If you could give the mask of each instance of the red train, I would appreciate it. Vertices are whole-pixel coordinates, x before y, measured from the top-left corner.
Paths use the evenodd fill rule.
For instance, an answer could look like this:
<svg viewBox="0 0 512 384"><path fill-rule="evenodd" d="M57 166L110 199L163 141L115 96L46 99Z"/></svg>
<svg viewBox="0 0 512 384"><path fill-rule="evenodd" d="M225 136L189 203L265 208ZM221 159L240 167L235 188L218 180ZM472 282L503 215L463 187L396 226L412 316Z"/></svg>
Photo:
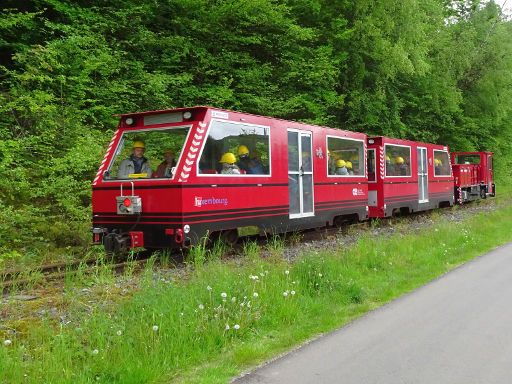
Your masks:
<svg viewBox="0 0 512 384"><path fill-rule="evenodd" d="M241 235L285 232L389 216L398 211L412 212L430 209L495 194L491 152L453 153L451 163L448 148L444 146L382 137L368 137L364 134L208 107L195 107L120 115L120 121L93 183L93 242L104 245L108 252L121 252L133 247L160 248L185 247L196 244L204 236L220 237L232 243Z"/></svg>

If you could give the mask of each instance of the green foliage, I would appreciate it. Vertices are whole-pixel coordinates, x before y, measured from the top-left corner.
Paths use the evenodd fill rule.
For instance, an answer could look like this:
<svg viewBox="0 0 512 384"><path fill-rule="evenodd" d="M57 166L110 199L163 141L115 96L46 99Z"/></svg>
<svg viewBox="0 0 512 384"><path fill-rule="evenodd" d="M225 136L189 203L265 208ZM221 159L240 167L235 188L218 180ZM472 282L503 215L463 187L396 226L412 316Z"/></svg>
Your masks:
<svg viewBox="0 0 512 384"><path fill-rule="evenodd" d="M0 175L5 182L0 185L0 203L15 213L12 227L23 228L17 236L11 228L1 240L0 250L47 236L36 229L38 221L71 223L74 231L88 221L90 201L90 183L116 123L114 113L204 104L366 132L447 144L454 150L486 149L496 152L496 174L503 181L512 178L512 40L512 21L505 19L496 3L476 0L391 0L386 2L358 1L288 0L280 3L273 0L170 0L162 3L132 0L92 2L63 0L25 1L4 0L0 24Z"/></svg>

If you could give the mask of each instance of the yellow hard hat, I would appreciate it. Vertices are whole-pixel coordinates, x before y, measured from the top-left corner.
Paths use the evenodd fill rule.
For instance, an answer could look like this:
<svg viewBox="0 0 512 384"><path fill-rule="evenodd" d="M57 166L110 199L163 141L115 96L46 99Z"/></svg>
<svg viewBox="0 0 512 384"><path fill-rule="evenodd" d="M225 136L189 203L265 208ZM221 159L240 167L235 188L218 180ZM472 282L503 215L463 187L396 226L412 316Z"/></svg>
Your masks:
<svg viewBox="0 0 512 384"><path fill-rule="evenodd" d="M439 159L435 159L434 162L436 166L438 166L442 165L442 161Z"/></svg>
<svg viewBox="0 0 512 384"><path fill-rule="evenodd" d="M395 159L395 163L398 164L404 164L404 160L403 157L399 156L398 155Z"/></svg>
<svg viewBox="0 0 512 384"><path fill-rule="evenodd" d="M249 149L244 145L240 145L238 148L238 155L241 156L241 155L245 155L249 154Z"/></svg>
<svg viewBox="0 0 512 384"><path fill-rule="evenodd" d="M232 164L236 163L236 158L234 154L230 152L227 152L223 154L219 162L221 163L225 163Z"/></svg>
<svg viewBox="0 0 512 384"><path fill-rule="evenodd" d="M344 160L340 159L336 161L336 167L339 168L344 167L346 166L346 162Z"/></svg>
<svg viewBox="0 0 512 384"><path fill-rule="evenodd" d="M140 141L134 141L132 147L133 148L145 148L145 144L144 142L139 140Z"/></svg>
<svg viewBox="0 0 512 384"><path fill-rule="evenodd" d="M352 163L349 161L347 161L346 164L347 169L352 169Z"/></svg>

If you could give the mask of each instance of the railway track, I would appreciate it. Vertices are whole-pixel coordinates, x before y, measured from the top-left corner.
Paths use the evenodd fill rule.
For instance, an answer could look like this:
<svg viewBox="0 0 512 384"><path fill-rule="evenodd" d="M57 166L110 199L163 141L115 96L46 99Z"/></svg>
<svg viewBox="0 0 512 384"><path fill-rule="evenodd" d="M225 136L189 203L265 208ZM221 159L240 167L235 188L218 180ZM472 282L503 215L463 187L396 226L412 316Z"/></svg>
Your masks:
<svg viewBox="0 0 512 384"><path fill-rule="evenodd" d="M61 279L78 274L92 274L100 268L107 268L117 273L123 272L127 267L135 269L140 269L149 261L149 257L144 257L139 259L121 262L113 264L105 263L96 259L91 259L83 261L79 261L56 263L44 265L29 270L23 269L11 269L0 272L0 289L3 294L7 293L13 290Z"/></svg>

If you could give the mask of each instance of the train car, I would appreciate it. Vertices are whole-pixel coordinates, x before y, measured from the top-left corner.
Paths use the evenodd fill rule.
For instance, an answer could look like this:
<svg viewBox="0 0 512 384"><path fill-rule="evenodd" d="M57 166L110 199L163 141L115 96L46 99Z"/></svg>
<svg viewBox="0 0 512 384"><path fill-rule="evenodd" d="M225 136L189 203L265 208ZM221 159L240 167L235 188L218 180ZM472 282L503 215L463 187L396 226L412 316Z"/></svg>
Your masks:
<svg viewBox="0 0 512 384"><path fill-rule="evenodd" d="M351 220L365 220L368 216L368 187L366 171L366 135L261 116L209 107L195 107L168 110L123 114L92 185L93 227L93 240L95 244L103 244L108 252L122 252L134 247L157 248L188 247L207 237L221 237L228 242L233 242L241 235L252 234L279 233L342 223Z"/></svg>
<svg viewBox="0 0 512 384"><path fill-rule="evenodd" d="M449 151L446 146L391 138L381 136L368 138L368 192L369 216L373 218L389 217L398 212L405 213L428 210L445 206L452 206L454 201L453 186L454 179L451 171Z"/></svg>
<svg viewBox="0 0 512 384"><path fill-rule="evenodd" d="M488 196L495 196L496 193L493 175L493 152L455 152L451 155L454 178L454 192L456 201L460 204L473 200L480 199L484 199Z"/></svg>

